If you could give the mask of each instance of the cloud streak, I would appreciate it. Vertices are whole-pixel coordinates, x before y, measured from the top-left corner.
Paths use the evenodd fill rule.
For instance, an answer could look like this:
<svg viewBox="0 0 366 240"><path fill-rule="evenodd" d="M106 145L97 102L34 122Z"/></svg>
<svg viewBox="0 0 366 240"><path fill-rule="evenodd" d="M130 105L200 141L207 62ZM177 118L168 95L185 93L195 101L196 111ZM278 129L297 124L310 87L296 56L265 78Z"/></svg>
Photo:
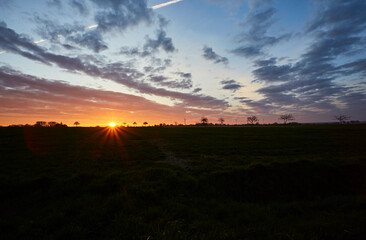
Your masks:
<svg viewBox="0 0 366 240"><path fill-rule="evenodd" d="M234 49L230 52L241 57L249 58L253 58L258 57L264 54L264 50L269 47L279 43L290 38L292 34L283 34L279 36L271 36L267 33L271 26L276 22L274 17L277 12L275 8L271 6L274 3L270 0L257 0L253 1L249 1L248 3L251 9L249 13L245 17L243 24L244 31L237 36L237 41L240 45Z"/></svg>
<svg viewBox="0 0 366 240"><path fill-rule="evenodd" d="M29 59L43 63L47 65L56 65L62 69L69 70L67 71L82 73L94 77L98 77L110 80L136 90L142 93L165 97L172 99L179 100L187 106L191 106L209 108L216 108L225 109L230 105L225 101L210 96L200 95L194 95L187 93L173 91L161 88L154 87L142 81L144 76L144 74L133 68L120 62L110 63L98 62L98 65L90 61L92 58L71 57L55 54L48 52L44 49L37 46L27 38L18 34L11 29L4 27L0 27L0 46L7 51L17 54Z"/></svg>

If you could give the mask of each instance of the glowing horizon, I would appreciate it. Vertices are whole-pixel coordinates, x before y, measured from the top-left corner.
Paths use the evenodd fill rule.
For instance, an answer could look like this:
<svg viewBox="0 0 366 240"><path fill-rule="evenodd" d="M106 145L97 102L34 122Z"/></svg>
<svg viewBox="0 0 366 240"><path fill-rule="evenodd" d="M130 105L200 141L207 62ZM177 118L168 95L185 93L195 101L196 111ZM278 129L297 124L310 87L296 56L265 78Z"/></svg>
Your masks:
<svg viewBox="0 0 366 240"><path fill-rule="evenodd" d="M150 0L120 1L80 1L33 1L18 0L8 2L0 8L0 100L0 125L29 124L44 120L62 122L71 126L77 120L84 126L107 126L111 119L119 126L136 123L142 126L145 121L152 125L163 123L168 124L196 124L203 117L207 117L211 123L219 123L218 118L224 118L227 124L246 123L247 117L256 116L263 123L280 122L279 116L283 114L293 114L296 122L333 122L335 115L348 115L353 120L366 121L366 84L365 77L366 49L362 48L362 39L366 39L366 24L361 13L366 11L366 2L351 0L346 5L339 0L319 3L308 0L299 0L294 4L278 1L227 1L205 0L190 1ZM344 13L336 21L337 9L344 9Z"/></svg>

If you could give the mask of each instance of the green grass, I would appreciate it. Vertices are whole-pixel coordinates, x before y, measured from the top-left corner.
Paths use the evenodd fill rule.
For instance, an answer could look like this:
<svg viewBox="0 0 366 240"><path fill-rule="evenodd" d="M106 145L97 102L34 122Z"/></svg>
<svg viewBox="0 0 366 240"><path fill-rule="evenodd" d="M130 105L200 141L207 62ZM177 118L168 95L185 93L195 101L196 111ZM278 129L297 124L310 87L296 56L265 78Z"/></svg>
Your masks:
<svg viewBox="0 0 366 240"><path fill-rule="evenodd" d="M206 239L364 239L366 235L366 125L307 125L301 126L142 128L123 128L118 134L110 135L102 128L0 128L0 239Z"/></svg>

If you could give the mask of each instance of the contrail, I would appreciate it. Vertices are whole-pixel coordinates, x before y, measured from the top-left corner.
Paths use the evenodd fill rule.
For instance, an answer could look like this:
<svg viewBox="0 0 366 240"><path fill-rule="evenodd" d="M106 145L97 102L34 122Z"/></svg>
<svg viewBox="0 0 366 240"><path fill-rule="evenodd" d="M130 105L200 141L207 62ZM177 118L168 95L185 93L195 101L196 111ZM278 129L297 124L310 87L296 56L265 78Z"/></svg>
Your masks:
<svg viewBox="0 0 366 240"><path fill-rule="evenodd" d="M156 9L164 7L169 5L183 1L184 0L174 0L172 1L156 5L151 7L152 9Z"/></svg>
<svg viewBox="0 0 366 240"><path fill-rule="evenodd" d="M156 9L157 9L173 4L183 1L184 0L172 0L174 1L170 1L165 3L160 4L150 7L150 8L155 10ZM86 30L91 29L98 27L98 24L96 24L89 26L85 27ZM37 44L47 41L47 39L41 39L33 42L36 44ZM6 53L6 51L0 51L0 55ZM60 35L59 36L60 38Z"/></svg>
<svg viewBox="0 0 366 240"><path fill-rule="evenodd" d="M46 39L41 39L33 42L36 44L38 44L46 41Z"/></svg>
<svg viewBox="0 0 366 240"><path fill-rule="evenodd" d="M96 25L92 25L85 28L87 29L90 29L98 27L98 24L94 24Z"/></svg>

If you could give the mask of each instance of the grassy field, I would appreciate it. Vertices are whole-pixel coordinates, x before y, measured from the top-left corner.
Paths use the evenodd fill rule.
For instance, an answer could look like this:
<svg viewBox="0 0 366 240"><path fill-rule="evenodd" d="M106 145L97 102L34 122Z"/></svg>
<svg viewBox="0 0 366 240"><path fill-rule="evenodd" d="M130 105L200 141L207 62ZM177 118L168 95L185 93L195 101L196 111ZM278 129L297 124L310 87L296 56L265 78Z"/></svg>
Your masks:
<svg viewBox="0 0 366 240"><path fill-rule="evenodd" d="M366 239L366 125L307 125L303 126L209 127L151 128L122 128L114 130L103 128L0 128L0 239L178 239L352 239Z"/></svg>

